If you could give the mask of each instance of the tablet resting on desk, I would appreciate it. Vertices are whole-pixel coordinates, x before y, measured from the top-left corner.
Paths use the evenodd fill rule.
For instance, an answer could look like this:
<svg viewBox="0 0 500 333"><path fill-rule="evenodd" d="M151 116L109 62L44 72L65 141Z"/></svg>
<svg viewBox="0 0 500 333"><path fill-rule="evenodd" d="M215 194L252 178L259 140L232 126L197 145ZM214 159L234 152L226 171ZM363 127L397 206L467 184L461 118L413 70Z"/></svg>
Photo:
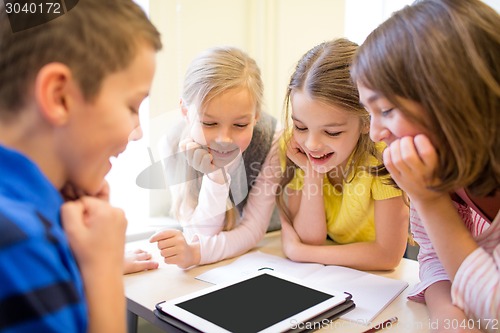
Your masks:
<svg viewBox="0 0 500 333"><path fill-rule="evenodd" d="M186 331L221 332L276 332L293 331L300 323L315 321L319 318L331 318L349 311L354 305L348 294L321 290L303 281L269 271L261 271L249 277L229 283L215 285L191 294L158 304L156 313L158 317Z"/></svg>

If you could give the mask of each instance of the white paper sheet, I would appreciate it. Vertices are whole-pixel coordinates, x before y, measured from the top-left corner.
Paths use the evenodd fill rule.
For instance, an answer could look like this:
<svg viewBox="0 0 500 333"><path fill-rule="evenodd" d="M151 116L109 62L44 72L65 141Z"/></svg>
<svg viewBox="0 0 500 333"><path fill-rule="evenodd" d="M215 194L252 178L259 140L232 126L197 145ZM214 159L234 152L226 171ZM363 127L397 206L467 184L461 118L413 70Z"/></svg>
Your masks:
<svg viewBox="0 0 500 333"><path fill-rule="evenodd" d="M203 281L215 284L233 280L247 276L256 271L268 269L314 283L320 287L352 294L353 300L356 305L355 309L342 316L342 319L350 320L365 325L370 325L375 317L393 301L409 284L405 281L392 279L357 270L339 266L294 262L288 259L256 251L244 255L230 264L213 269L195 277Z"/></svg>

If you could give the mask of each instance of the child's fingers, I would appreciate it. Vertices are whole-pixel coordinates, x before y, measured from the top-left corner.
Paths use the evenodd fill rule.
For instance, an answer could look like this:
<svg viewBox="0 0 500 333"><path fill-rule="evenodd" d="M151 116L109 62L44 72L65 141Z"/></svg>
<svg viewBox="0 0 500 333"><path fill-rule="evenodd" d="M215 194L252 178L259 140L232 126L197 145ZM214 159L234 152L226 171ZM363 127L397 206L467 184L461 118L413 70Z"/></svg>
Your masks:
<svg viewBox="0 0 500 333"><path fill-rule="evenodd" d="M140 271L157 269L159 267L159 263L155 261L148 260L146 261L138 261L134 263L134 268L135 266L136 271Z"/></svg>
<svg viewBox="0 0 500 333"><path fill-rule="evenodd" d="M187 144L194 142L191 138L186 138L182 140L179 143L179 151L183 152L183 151L187 150L186 149Z"/></svg>
<svg viewBox="0 0 500 333"><path fill-rule="evenodd" d="M214 171L213 157L206 149L200 148L188 152L188 164L192 167L198 171L206 174Z"/></svg>
<svg viewBox="0 0 500 333"><path fill-rule="evenodd" d="M198 149L193 153L192 166L195 167L197 170L202 171L200 170L202 166L206 166L207 162L207 160L209 165L212 159L211 154L207 151L203 149Z"/></svg>
<svg viewBox="0 0 500 333"><path fill-rule="evenodd" d="M166 230L162 230L152 235L149 240L150 243L157 242L171 238L176 236L180 231L176 229L164 229Z"/></svg>
<svg viewBox="0 0 500 333"><path fill-rule="evenodd" d="M438 162L438 158L437 153L434 147L428 138L424 134L420 134L414 137L414 142L415 148L422 161L425 166L433 170L437 166Z"/></svg>
<svg viewBox="0 0 500 333"><path fill-rule="evenodd" d="M113 232L123 231L124 234L127 224L127 220L124 212L122 209L111 206L108 202L94 197L85 196L80 199L84 206L86 219L87 227L92 228L97 228L101 231L108 232Z"/></svg>
<svg viewBox="0 0 500 333"><path fill-rule="evenodd" d="M138 248L138 249L133 250L131 251L127 251L127 253L141 254L142 253L148 253L148 252Z"/></svg>
<svg viewBox="0 0 500 333"><path fill-rule="evenodd" d="M105 180L102 185L98 192L98 193L95 194L95 197L105 201L109 202L110 190L109 183Z"/></svg>
<svg viewBox="0 0 500 333"><path fill-rule="evenodd" d="M86 269L103 258L103 253L110 264L114 263L118 263L123 260L125 240L125 233L127 222L124 214L121 209L113 208L109 204L102 200L90 197L84 197L79 200L65 203L61 208L61 217L62 223L68 237L69 243L82 270Z"/></svg>
<svg viewBox="0 0 500 333"><path fill-rule="evenodd" d="M152 255L149 253L145 251L138 249L131 253L133 254L126 253L128 254L125 255L135 261L141 261L148 260L152 258Z"/></svg>
<svg viewBox="0 0 500 333"><path fill-rule="evenodd" d="M392 162L391 155L391 151L388 146L383 152L383 161L386 168L391 175L393 175L396 171Z"/></svg>
<svg viewBox="0 0 500 333"><path fill-rule="evenodd" d="M184 152L186 156L188 163L192 163L193 159L193 156L195 152L199 147L199 145L194 142L187 142L185 146Z"/></svg>
<svg viewBox="0 0 500 333"><path fill-rule="evenodd" d="M61 217L62 223L64 230L70 235L77 234L82 234L82 229L84 229L84 222L83 218L85 207L81 201L70 201L63 204L61 208Z"/></svg>
<svg viewBox="0 0 500 333"><path fill-rule="evenodd" d="M184 265L183 261L185 257L186 252L188 249L188 245L181 231L176 229L171 229L162 231L157 234L153 235L150 239L151 242L156 241L158 242L157 246L160 251L160 253L164 260L167 264L171 264Z"/></svg>
<svg viewBox="0 0 500 333"><path fill-rule="evenodd" d="M295 153L300 152L304 153L294 138L292 137L289 142L287 146L287 151Z"/></svg>
<svg viewBox="0 0 500 333"><path fill-rule="evenodd" d="M155 269L159 266L158 262L152 260L152 255L148 252L141 249L136 249L132 251L130 250L125 252L124 261L124 274L127 274L147 270Z"/></svg>
<svg viewBox="0 0 500 333"><path fill-rule="evenodd" d="M308 159L304 152L296 142L293 137L287 147L287 157L294 163L299 167L302 169L306 169L308 164Z"/></svg>
<svg viewBox="0 0 500 333"><path fill-rule="evenodd" d="M207 152L207 153L202 155L202 158L199 165L199 171L203 172L204 173L209 173L214 171L213 158L213 156Z"/></svg>
<svg viewBox="0 0 500 333"><path fill-rule="evenodd" d="M195 142L191 140L191 141L185 143L184 148L182 151L186 153L192 154L195 150L201 147L200 145Z"/></svg>
<svg viewBox="0 0 500 333"><path fill-rule="evenodd" d="M391 144L384 152L384 163L387 163L386 166L390 164L391 166L387 169L394 175L408 174L412 171L405 158L408 158L409 150L413 149L412 138L408 137L404 137L393 142ZM406 155L404 156L402 150L404 150Z"/></svg>
<svg viewBox="0 0 500 333"><path fill-rule="evenodd" d="M400 139L401 163L409 169L419 169L423 166L423 162L421 157L417 151L415 146L413 137L404 137Z"/></svg>
<svg viewBox="0 0 500 333"><path fill-rule="evenodd" d="M72 184L68 183L66 183L62 189L61 192L62 195L66 201L73 200L77 200L85 195L84 191L81 190L76 187Z"/></svg>
<svg viewBox="0 0 500 333"><path fill-rule="evenodd" d="M171 247L162 248L160 252L162 257L165 259L167 259L178 256L180 253L180 249L176 246L169 246ZM173 263L175 262L169 261L165 263Z"/></svg>
<svg viewBox="0 0 500 333"><path fill-rule="evenodd" d="M210 155L209 152L200 145L194 142L193 142L186 144L186 149L185 153L188 164L190 165L197 170L201 172L205 172L204 170L200 170L200 166L203 159L205 155ZM211 160L211 155L210 158Z"/></svg>
<svg viewBox="0 0 500 333"><path fill-rule="evenodd" d="M389 154L390 152L390 159L392 164L397 171L400 172L401 161L402 161L400 149L400 140L395 140L397 141L392 142L388 148L387 149Z"/></svg>
<svg viewBox="0 0 500 333"><path fill-rule="evenodd" d="M293 136L290 142L290 147L294 150L296 154L300 154L305 156L306 154L302 148Z"/></svg>

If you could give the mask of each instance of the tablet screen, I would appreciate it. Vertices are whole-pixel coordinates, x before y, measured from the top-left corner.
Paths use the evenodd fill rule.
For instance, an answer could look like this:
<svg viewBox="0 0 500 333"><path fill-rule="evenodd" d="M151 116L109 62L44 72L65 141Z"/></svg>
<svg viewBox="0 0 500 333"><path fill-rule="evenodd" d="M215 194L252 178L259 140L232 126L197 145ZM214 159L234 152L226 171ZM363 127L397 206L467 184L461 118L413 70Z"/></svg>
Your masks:
<svg viewBox="0 0 500 333"><path fill-rule="evenodd" d="M263 274L185 301L174 304L179 307L231 332L258 332L295 315L335 296L268 274Z"/></svg>

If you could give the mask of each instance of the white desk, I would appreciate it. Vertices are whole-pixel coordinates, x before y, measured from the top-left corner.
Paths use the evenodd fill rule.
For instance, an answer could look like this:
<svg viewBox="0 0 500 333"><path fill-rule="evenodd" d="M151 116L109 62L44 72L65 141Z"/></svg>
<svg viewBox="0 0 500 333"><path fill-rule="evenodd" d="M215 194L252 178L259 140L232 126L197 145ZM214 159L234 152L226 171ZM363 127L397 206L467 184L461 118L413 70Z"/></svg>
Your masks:
<svg viewBox="0 0 500 333"><path fill-rule="evenodd" d="M189 270L183 270L174 265L168 265L164 263L155 244L149 244L146 240L128 243L126 248L140 248L151 252L160 264L159 269L126 275L124 277L129 323L129 331L137 322L138 315L166 332L178 332L180 331L160 320L154 315L153 310L156 304L162 301L172 299L212 285L194 278L200 274L211 269L227 264L235 260L235 258L226 260L213 264L196 267ZM400 319L392 328L384 329L383 332L399 332L403 333L422 332L429 332L429 316L425 305L406 300L408 288L374 320L374 325L396 315ZM411 286L418 281L418 262L404 258L394 271L386 272L371 272L379 275L407 281ZM366 330L370 327L348 321L339 319L327 325L322 326L321 332L331 332L358 333ZM281 247L279 231L267 234L255 249L270 254L284 256Z"/></svg>

